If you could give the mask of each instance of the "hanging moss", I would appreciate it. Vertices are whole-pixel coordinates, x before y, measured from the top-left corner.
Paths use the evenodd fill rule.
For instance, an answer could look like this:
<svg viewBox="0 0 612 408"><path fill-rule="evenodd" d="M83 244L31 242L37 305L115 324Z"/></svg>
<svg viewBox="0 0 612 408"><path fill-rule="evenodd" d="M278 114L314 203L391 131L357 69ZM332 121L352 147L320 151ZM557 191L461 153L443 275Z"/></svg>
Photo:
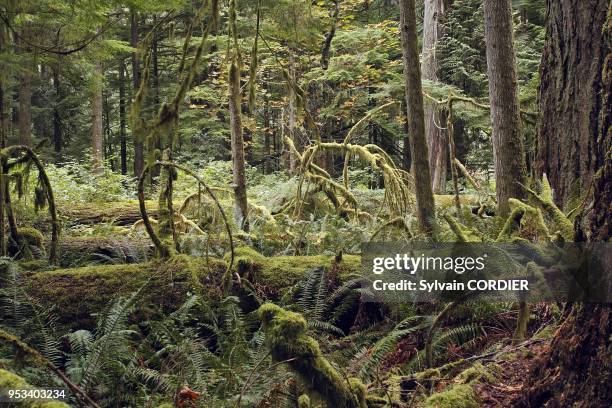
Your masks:
<svg viewBox="0 0 612 408"><path fill-rule="evenodd" d="M366 408L366 390L364 385L357 379L352 378L347 382L322 354L316 340L306 334L307 324L303 316L297 313L287 311L274 304L265 304L260 307L258 312L266 335L266 342L275 361L286 361L290 367L303 377L305 384L321 395L332 406L340 408Z"/></svg>

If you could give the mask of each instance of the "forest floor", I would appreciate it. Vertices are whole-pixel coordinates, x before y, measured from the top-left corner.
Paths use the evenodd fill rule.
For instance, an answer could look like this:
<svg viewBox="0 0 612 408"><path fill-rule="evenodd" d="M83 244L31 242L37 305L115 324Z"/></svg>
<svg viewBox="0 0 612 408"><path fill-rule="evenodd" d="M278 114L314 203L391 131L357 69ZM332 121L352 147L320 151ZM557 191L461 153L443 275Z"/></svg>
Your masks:
<svg viewBox="0 0 612 408"><path fill-rule="evenodd" d="M538 356L545 355L550 347L551 339L544 340L546 341L531 344L508 356L513 356L509 358L500 359L497 364L501 369L497 377L498 380L496 384L492 384L484 382L475 385L475 390L482 407L492 408L507 407L513 406L514 400L522 394L525 379L529 377L531 369Z"/></svg>

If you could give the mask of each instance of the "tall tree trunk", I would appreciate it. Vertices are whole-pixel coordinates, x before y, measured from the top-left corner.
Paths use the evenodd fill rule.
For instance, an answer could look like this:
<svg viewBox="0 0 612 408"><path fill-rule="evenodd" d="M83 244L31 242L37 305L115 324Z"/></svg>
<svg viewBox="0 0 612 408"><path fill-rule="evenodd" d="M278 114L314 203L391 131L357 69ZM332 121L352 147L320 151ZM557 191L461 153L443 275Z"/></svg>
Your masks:
<svg viewBox="0 0 612 408"><path fill-rule="evenodd" d="M568 196L568 189L579 181L585 190L584 178L594 181L584 209L577 217L575 223L576 241L610 241L612 225L610 206L612 199L612 130L611 126L612 84L612 25L612 9L608 1L580 2L565 0L548 0L548 23L545 50L542 56L540 102L543 114L539 139L549 141L553 146L539 145L540 152L555 183L558 201L563 202ZM523 407L547 406L554 407L608 407L612 398L610 355L612 344L612 322L609 304L576 305L568 318L557 331L548 352L536 361L522 396L514 405ZM585 155L579 150L588 147L589 154ZM568 165L573 168L582 172L569 171ZM571 150L568 146L576 146L578 151ZM547 113L555 116L548 119Z"/></svg>
<svg viewBox="0 0 612 408"><path fill-rule="evenodd" d="M103 71L101 63L98 63L95 68L92 80L92 114L93 118L92 123L92 167L95 172L99 173L102 171L103 153L103 107L102 82Z"/></svg>
<svg viewBox="0 0 612 408"><path fill-rule="evenodd" d="M158 48L158 35L157 32L153 34L153 38L151 46L151 83L153 90L153 102L156 109L158 108L160 103L159 84ZM159 177L161 168L156 166L151 169L151 183L153 183L156 178ZM163 150L161 137L157 138L155 148L161 152ZM157 19L154 15L153 22L156 25Z"/></svg>
<svg viewBox="0 0 612 408"><path fill-rule="evenodd" d="M591 153L597 148L598 125L596 118L601 106L601 65L606 55L601 30L606 20L609 2L603 1L577 2L565 0L548 1L547 24L547 38L544 47L540 72L541 81L539 100L540 115L537 163L537 171L541 174L546 173L555 193L555 201L563 209L573 199L573 206L577 205L580 199L588 190L595 170L601 166L603 158ZM555 130L562 129L568 133L562 139Z"/></svg>
<svg viewBox="0 0 612 408"><path fill-rule="evenodd" d="M7 141L7 118L5 104L5 90L7 87L6 79L4 75L0 75L0 148L6 147ZM7 45L9 36L6 32L5 24L0 24L0 53L2 53L8 48ZM0 219L0 223L3 227L4 220L3 222L4 216ZM3 201L0 199L0 208L3 204ZM1 182L0 187L1 189Z"/></svg>
<svg viewBox="0 0 612 408"><path fill-rule="evenodd" d="M322 48L321 57L320 63L323 70L327 70L329 63L329 57L331 45L336 31L336 27L338 22L340 9L339 0L334 0L334 6L333 10L330 14L332 18L332 20L329 31L326 33Z"/></svg>
<svg viewBox="0 0 612 408"><path fill-rule="evenodd" d="M266 92L265 96L264 121L264 174L269 174L272 172L271 151L271 136L272 130L271 117L269 98Z"/></svg>
<svg viewBox="0 0 612 408"><path fill-rule="evenodd" d="M288 86L288 92L287 96L288 100L288 127L289 137L293 142L298 152L301 152L303 147L299 136L296 130L296 96L292 86ZM297 167L299 164L297 159L291 154L289 154L289 169L291 173L295 172ZM291 77L296 81L293 53L290 56L289 68Z"/></svg>
<svg viewBox="0 0 612 408"><path fill-rule="evenodd" d="M53 67L53 82L55 94L55 101L53 109L53 138L54 150L56 154L56 160L60 161L60 157L63 145L63 139L61 123L61 119L59 105L62 99L60 79L59 70L60 65L58 64Z"/></svg>
<svg viewBox="0 0 612 408"><path fill-rule="evenodd" d="M416 27L415 0L400 0L400 23L404 70L407 116L412 163L412 172L414 177L417 206L417 215L421 231L428 233L433 232L435 221L435 211L428 157L428 150L425 133L423 101L419 55L417 48L418 41Z"/></svg>
<svg viewBox="0 0 612 408"><path fill-rule="evenodd" d="M238 57L238 50L236 26L236 7L235 0L230 0L230 29L234 42L234 49L229 71L229 100L231 143L233 170L233 184L235 199L234 217L236 224L242 229L248 232L249 228L248 219L248 207L246 191L245 155L243 133L241 105L242 99L240 84L240 71Z"/></svg>
<svg viewBox="0 0 612 408"><path fill-rule="evenodd" d="M23 145L30 146L32 145L31 136L31 114L32 92L31 88L32 76L29 64L27 64L20 76L19 93L19 108L18 125L19 143ZM20 53L26 53L25 43L24 45L20 47ZM23 31L21 35L25 36L27 31Z"/></svg>
<svg viewBox="0 0 612 408"><path fill-rule="evenodd" d="M435 103L425 100L424 106L425 126L425 131L429 152L430 171L432 179L432 190L438 194L443 194L445 190L448 156L449 155L447 137L442 129L442 122ZM445 0L425 0L423 28L423 42L421 67L423 80L437 81L438 64L436 58L436 48L438 41L442 34L442 29L440 21L446 10Z"/></svg>
<svg viewBox="0 0 612 408"><path fill-rule="evenodd" d="M143 141L137 139L135 135L133 135L134 151L134 173L136 177L140 176L144 167L144 145ZM135 95L140 86L140 63L138 57L137 52L132 52L132 68L133 90L133 95ZM132 9L130 17L130 38L131 46L136 49L138 46L138 17L136 12Z"/></svg>
<svg viewBox="0 0 612 408"><path fill-rule="evenodd" d="M485 36L491 112L492 131L498 211L501 216L505 216L509 214L508 198L520 198L524 197L524 191L517 182L525 183L527 173L521 127L520 110L518 98L518 88L513 41L513 32L511 0L484 0Z"/></svg>
<svg viewBox="0 0 612 408"><path fill-rule="evenodd" d="M126 125L126 105L125 82L125 61L121 58L119 62L119 127L120 149L120 159L121 175L127 175L127 148Z"/></svg>

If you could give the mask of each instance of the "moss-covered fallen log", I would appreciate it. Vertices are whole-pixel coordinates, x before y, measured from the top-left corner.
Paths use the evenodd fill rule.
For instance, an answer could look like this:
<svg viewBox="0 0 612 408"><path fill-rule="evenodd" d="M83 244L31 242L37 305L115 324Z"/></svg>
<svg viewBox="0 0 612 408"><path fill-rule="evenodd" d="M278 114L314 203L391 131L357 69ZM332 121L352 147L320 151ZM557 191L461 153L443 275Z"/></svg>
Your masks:
<svg viewBox="0 0 612 408"><path fill-rule="evenodd" d="M236 248L235 268L239 274L253 283L263 287L271 295L278 294L279 290L293 285L305 276L307 272L318 267L334 268L340 281L345 281L355 276L359 272L361 257L353 255L343 255L341 262L335 263L335 256L327 255L301 256L284 256L266 257L247 247Z"/></svg>
<svg viewBox="0 0 612 408"><path fill-rule="evenodd" d="M225 270L225 262L213 259L194 258L180 255L164 261L158 260L136 264L100 265L77 268L61 269L26 274L26 289L29 295L44 306L53 307L60 324L73 328L91 328L95 326L95 314L101 313L112 300L132 293L149 281L140 304L144 305L139 311L146 314L150 306L161 307L162 311L172 310L184 300L187 292L206 288L208 297L216 294L221 275Z"/></svg>
<svg viewBox="0 0 612 408"><path fill-rule="evenodd" d="M97 236L77 237L64 236L60 242L60 266L65 268L83 266L95 262L103 264L136 263L146 261L152 254L151 241L144 237L118 236L110 237Z"/></svg>
<svg viewBox="0 0 612 408"><path fill-rule="evenodd" d="M172 310L185 300L187 292L204 291L209 300L221 297L221 280L227 265L226 261L213 258L207 259L178 255L168 259L135 264L101 265L45 271L26 274L27 292L45 306L54 307L60 323L71 328L92 328L95 324L95 318L92 314L100 313L111 300L123 295L127 295L138 289L150 279L141 304L159 306L165 311ZM356 256L344 256L340 263L334 263L334 256L295 256L265 257L248 248L238 248L235 269L241 276L243 280L247 280L272 299L281 296L284 289L291 287L315 267L332 268L341 280L346 280L358 273L360 265L360 258ZM141 313L153 313L152 307L142 307Z"/></svg>
<svg viewBox="0 0 612 408"><path fill-rule="evenodd" d="M138 200L130 200L128 201L81 204L74 206L60 205L58 210L66 225L78 225L80 224L89 225L112 222L113 224L123 226L130 225L141 219ZM147 202L147 207L152 211L157 212L157 201L151 200Z"/></svg>

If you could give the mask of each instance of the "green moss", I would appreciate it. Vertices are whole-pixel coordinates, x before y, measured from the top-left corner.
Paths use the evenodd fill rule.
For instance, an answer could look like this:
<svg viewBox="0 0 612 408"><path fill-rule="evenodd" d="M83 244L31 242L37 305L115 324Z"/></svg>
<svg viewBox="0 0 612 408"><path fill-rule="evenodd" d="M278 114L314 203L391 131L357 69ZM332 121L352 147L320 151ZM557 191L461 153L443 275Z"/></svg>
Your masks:
<svg viewBox="0 0 612 408"><path fill-rule="evenodd" d="M433 368L431 368L424 371L417 373L416 372L415 378L418 380L425 380L429 379L440 378L441 377L441 373L439 369Z"/></svg>
<svg viewBox="0 0 612 408"><path fill-rule="evenodd" d="M0 389L28 389L34 388L21 377L4 369L0 369ZM22 403L21 407L36 408L68 408L71 406L59 401L27 401Z"/></svg>
<svg viewBox="0 0 612 408"><path fill-rule="evenodd" d="M92 313L99 313L110 301L118 296L129 295L150 279L149 286L141 303L159 305L168 310L172 310L183 301L186 293L206 286L209 290L209 295L214 296L218 291L218 287L215 283L225 270L225 263L211 258L208 263L204 258L192 258L182 254L165 261L158 260L140 264L100 265L35 273L27 276L27 290L30 295L51 307L55 307L60 322L70 328L91 328L96 324Z"/></svg>
<svg viewBox="0 0 612 408"><path fill-rule="evenodd" d="M557 327L553 325L550 325L545 327L534 335L533 338L536 339L551 339L556 331Z"/></svg>
<svg viewBox="0 0 612 408"><path fill-rule="evenodd" d="M477 408L480 406L475 392L471 385L463 384L457 384L439 393L436 393L427 398L424 402L424 408Z"/></svg>
<svg viewBox="0 0 612 408"><path fill-rule="evenodd" d="M310 408L311 406L310 402L310 398L305 394L303 394L299 396L298 401L298 408Z"/></svg>
<svg viewBox="0 0 612 408"><path fill-rule="evenodd" d="M27 261L23 260L18 262L19 267L23 270L26 271L37 271L42 270L48 267L49 265L48 261L45 259L42 259L38 260L33 260Z"/></svg>
<svg viewBox="0 0 612 408"><path fill-rule="evenodd" d="M322 354L316 340L306 334L307 324L303 316L297 313L287 311L274 304L265 304L260 307L258 312L266 335L266 341L274 361L292 360L287 364L294 370L303 377L305 384L311 387L333 406L349 408L366 408L366 388L358 379L349 379L348 384L340 374Z"/></svg>
<svg viewBox="0 0 612 408"><path fill-rule="evenodd" d="M41 248L43 248L44 237L42 233L35 228L31 227L22 227L18 229L18 234L21 239L27 244Z"/></svg>
<svg viewBox="0 0 612 408"><path fill-rule="evenodd" d="M492 372L487 368L480 363L476 363L459 374L455 379L458 382L462 384L479 383L481 382L494 383L496 379Z"/></svg>
<svg viewBox="0 0 612 408"><path fill-rule="evenodd" d="M455 206L455 195L434 195L435 205L441 209L447 209L451 208ZM478 197L471 195L460 195L460 205L478 205L479 203Z"/></svg>

